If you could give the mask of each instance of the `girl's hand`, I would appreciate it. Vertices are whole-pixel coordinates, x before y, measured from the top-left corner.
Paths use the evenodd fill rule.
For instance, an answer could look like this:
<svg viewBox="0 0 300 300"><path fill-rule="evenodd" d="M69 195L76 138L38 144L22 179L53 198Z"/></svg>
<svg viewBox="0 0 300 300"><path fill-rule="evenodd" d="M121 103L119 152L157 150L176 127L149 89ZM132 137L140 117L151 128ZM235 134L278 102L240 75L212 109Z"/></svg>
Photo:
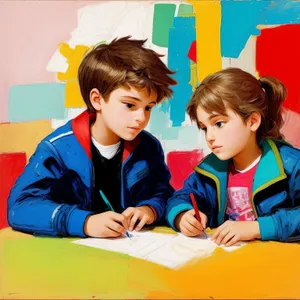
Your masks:
<svg viewBox="0 0 300 300"><path fill-rule="evenodd" d="M259 225L257 221L226 221L216 229L211 239L218 245L223 244L226 246L231 246L235 244L240 241L247 241L261 238L260 233Z"/></svg>
<svg viewBox="0 0 300 300"><path fill-rule="evenodd" d="M200 236L204 235L203 231L206 227L207 220L207 216L201 212L199 212L200 214L201 219L201 223L196 219L194 209L191 209L191 210L183 212L178 215L175 220L175 225L177 229L181 231L184 235L189 236L195 236L200 235Z"/></svg>

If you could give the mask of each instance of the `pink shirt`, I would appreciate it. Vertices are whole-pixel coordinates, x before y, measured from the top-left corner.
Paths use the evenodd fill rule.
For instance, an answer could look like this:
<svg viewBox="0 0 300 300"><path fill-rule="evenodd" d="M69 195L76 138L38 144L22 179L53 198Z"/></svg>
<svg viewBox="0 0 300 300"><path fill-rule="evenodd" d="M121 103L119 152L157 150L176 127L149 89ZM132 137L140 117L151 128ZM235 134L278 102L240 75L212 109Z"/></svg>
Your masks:
<svg viewBox="0 0 300 300"><path fill-rule="evenodd" d="M244 172L237 171L231 163L229 169L227 191L227 196L228 198L226 212L230 220L241 221L251 221L255 220L255 216L253 210L251 202L252 191L252 187L254 175L258 165L258 161L250 169Z"/></svg>

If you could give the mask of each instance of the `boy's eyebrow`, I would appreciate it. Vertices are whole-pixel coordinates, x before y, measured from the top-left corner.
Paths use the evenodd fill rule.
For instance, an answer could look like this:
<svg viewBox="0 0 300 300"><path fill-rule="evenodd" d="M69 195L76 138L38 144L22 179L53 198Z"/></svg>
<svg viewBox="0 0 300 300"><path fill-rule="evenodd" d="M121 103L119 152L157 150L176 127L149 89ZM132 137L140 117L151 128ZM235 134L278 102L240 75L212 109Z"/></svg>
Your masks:
<svg viewBox="0 0 300 300"><path fill-rule="evenodd" d="M122 96L122 98L132 98L130 99L135 100L141 102L142 100L136 97L130 96L125 95L127 96ZM157 102L155 101L153 101L149 103L147 104L157 104Z"/></svg>

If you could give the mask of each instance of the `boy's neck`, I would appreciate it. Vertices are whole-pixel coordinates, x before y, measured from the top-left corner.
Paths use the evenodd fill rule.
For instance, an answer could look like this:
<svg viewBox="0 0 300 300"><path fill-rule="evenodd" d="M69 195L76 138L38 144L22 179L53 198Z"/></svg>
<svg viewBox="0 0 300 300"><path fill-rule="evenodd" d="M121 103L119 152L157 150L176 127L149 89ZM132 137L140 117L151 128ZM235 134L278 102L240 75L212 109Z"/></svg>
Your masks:
<svg viewBox="0 0 300 300"><path fill-rule="evenodd" d="M256 140L251 140L243 150L237 155L232 158L235 169L239 170L243 170L247 168L262 154L262 150L261 149L257 143Z"/></svg>
<svg viewBox="0 0 300 300"><path fill-rule="evenodd" d="M107 146L116 144L120 141L120 137L118 136L107 127L103 121L103 119L97 114L96 120L95 121L91 126L91 136L100 144L104 146Z"/></svg>

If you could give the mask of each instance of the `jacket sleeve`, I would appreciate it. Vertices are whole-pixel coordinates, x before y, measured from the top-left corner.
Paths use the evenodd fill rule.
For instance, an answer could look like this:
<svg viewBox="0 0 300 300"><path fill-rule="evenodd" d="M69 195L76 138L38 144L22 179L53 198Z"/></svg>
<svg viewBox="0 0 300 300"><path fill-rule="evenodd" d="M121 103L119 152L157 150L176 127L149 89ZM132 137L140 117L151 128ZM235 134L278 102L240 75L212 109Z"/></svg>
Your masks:
<svg viewBox="0 0 300 300"><path fill-rule="evenodd" d="M158 146L157 153L152 156L157 160L152 161L151 169L153 173L153 178L155 178L152 189L152 196L148 199L143 200L138 202L137 207L146 205L151 207L155 210L156 214L156 222L162 221L165 213L165 209L168 198L172 196L174 190L170 184L170 179L171 177L170 172L166 164L163 150L160 143L158 141Z"/></svg>
<svg viewBox="0 0 300 300"><path fill-rule="evenodd" d="M58 158L55 157L45 142L41 142L21 175L20 175L11 191L8 200L8 223L14 229L39 235L62 236L78 236L85 237L84 230L84 224L87 216L92 214L92 212L81 210L76 205L72 205L61 203L57 203L51 199L51 187L57 178L62 175L63 167Z"/></svg>
<svg viewBox="0 0 300 300"><path fill-rule="evenodd" d="M291 208L286 208L278 209L268 216L260 217L257 219L259 223L261 238L262 240L266 240L291 241L300 241L300 161L294 166L294 167L289 179L289 194L288 198L291 204Z"/></svg>
<svg viewBox="0 0 300 300"><path fill-rule="evenodd" d="M202 212L207 215L209 224L209 217L211 208L209 207L209 203L206 199L204 187L199 176L197 172L193 172L184 183L183 188L174 193L174 194L168 201L166 209L166 221L174 230L179 231L175 226L175 220L178 215L183 212L194 208L193 207L190 197L190 193L193 193L195 197L197 203L198 209Z"/></svg>

